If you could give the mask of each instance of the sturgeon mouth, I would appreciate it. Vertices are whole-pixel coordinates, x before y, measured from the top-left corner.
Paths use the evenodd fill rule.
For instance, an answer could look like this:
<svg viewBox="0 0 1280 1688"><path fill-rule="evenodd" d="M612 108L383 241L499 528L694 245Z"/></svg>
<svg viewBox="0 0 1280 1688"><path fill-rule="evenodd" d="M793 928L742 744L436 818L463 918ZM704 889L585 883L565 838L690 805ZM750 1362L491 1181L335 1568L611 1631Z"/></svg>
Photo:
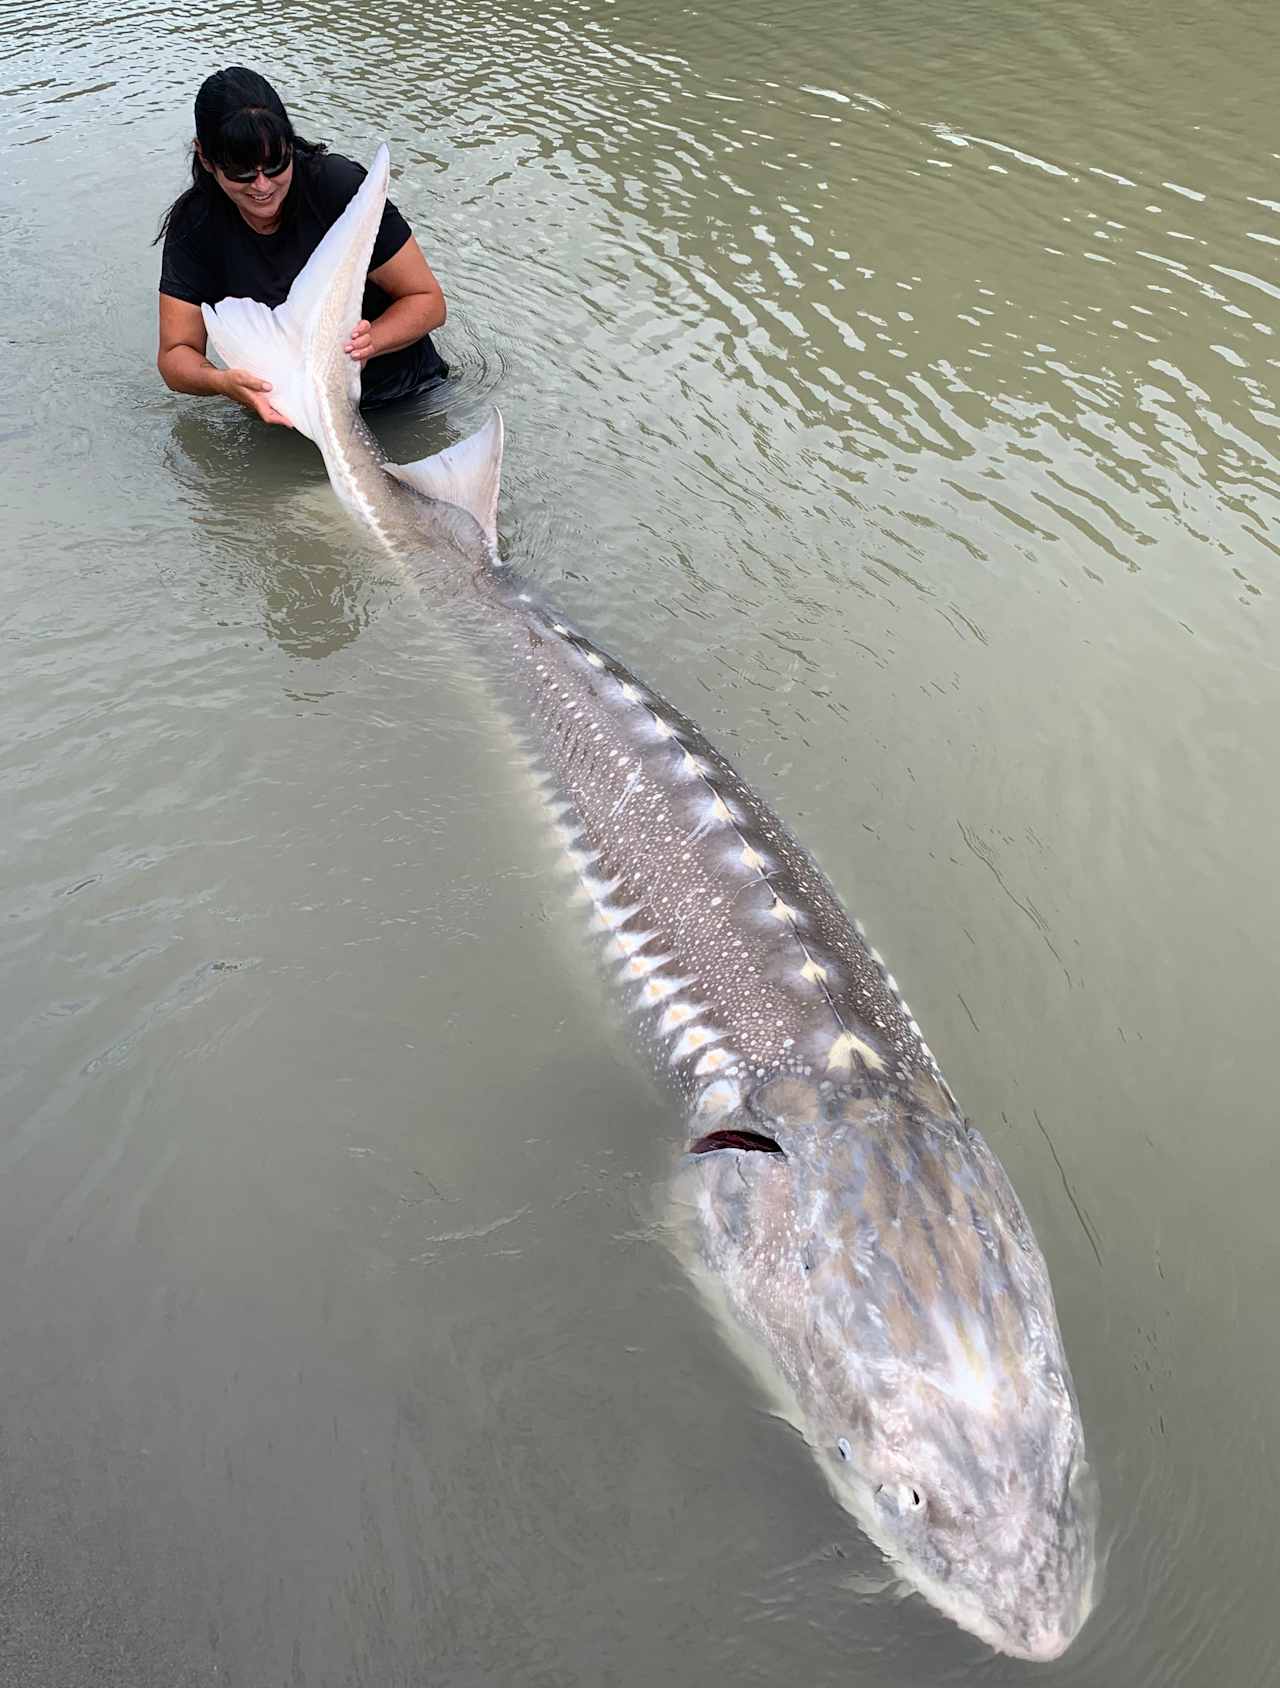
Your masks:
<svg viewBox="0 0 1280 1688"><path fill-rule="evenodd" d="M734 1149L784 1155L784 1151L778 1142L764 1134L747 1129L737 1129L729 1128L706 1133L690 1146L690 1154L700 1155L724 1149Z"/></svg>

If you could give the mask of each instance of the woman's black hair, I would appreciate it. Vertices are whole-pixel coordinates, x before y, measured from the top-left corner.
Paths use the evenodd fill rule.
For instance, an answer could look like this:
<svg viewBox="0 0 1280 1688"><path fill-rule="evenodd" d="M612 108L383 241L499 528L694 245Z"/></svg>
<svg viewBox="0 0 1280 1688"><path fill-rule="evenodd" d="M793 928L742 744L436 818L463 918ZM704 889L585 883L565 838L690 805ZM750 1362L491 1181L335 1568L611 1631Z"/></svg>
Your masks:
<svg viewBox="0 0 1280 1688"><path fill-rule="evenodd" d="M201 158L233 175L264 166L269 169L284 162L290 152L308 159L324 152L323 144L309 142L297 135L278 93L261 74L241 66L233 66L213 73L201 86L195 101L196 138L201 152L192 153L192 183L166 211L155 240L162 240L174 219L198 204L216 205L223 192ZM281 213L288 218L294 196L292 188Z"/></svg>

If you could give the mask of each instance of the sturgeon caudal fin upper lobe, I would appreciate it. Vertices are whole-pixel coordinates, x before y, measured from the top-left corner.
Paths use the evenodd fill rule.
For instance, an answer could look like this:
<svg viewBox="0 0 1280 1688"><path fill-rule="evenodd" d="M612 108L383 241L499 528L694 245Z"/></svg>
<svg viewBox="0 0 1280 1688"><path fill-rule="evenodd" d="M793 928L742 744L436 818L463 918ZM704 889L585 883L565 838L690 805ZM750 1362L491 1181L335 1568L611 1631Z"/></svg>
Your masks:
<svg viewBox="0 0 1280 1688"><path fill-rule="evenodd" d="M272 402L300 432L319 443L322 409L326 401L355 408L360 398L360 368L342 349L360 317L369 264L385 204L389 174L389 154L385 144L379 147L367 176L339 218L331 226L295 280L284 303L273 310L256 300L232 298L201 307L211 344L227 366L242 369L272 383Z"/></svg>

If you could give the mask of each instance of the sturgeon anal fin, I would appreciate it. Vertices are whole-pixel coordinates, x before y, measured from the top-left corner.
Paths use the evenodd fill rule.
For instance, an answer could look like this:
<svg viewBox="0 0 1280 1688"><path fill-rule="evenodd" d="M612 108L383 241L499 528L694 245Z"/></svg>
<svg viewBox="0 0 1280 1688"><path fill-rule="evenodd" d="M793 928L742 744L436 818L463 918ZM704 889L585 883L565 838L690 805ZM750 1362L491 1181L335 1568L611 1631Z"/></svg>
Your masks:
<svg viewBox="0 0 1280 1688"><path fill-rule="evenodd" d="M503 450L503 422L496 408L489 422L473 434L437 454L406 465L386 465L387 472L426 497L453 505L472 515L482 531L492 559L496 559L497 545L496 523Z"/></svg>

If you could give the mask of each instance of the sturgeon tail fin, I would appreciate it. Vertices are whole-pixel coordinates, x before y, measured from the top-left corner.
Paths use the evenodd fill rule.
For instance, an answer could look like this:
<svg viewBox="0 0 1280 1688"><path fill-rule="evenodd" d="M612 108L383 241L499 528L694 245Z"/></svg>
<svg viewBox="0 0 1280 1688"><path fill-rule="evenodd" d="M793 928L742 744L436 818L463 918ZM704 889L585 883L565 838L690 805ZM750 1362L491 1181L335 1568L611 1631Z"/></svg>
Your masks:
<svg viewBox="0 0 1280 1688"><path fill-rule="evenodd" d="M285 302L273 310L251 299L230 298L201 307L211 344L228 367L244 369L272 383L272 404L301 432L318 443L325 404L357 405L360 391L360 369L342 350L360 316L367 273L386 198L389 176L389 151L381 144L362 184L297 276Z"/></svg>
<svg viewBox="0 0 1280 1688"><path fill-rule="evenodd" d="M489 421L476 432L438 453L405 465L385 464L385 471L433 503L451 506L466 513L480 528L490 563L498 563L496 518L500 487L504 434L501 413L495 408Z"/></svg>

